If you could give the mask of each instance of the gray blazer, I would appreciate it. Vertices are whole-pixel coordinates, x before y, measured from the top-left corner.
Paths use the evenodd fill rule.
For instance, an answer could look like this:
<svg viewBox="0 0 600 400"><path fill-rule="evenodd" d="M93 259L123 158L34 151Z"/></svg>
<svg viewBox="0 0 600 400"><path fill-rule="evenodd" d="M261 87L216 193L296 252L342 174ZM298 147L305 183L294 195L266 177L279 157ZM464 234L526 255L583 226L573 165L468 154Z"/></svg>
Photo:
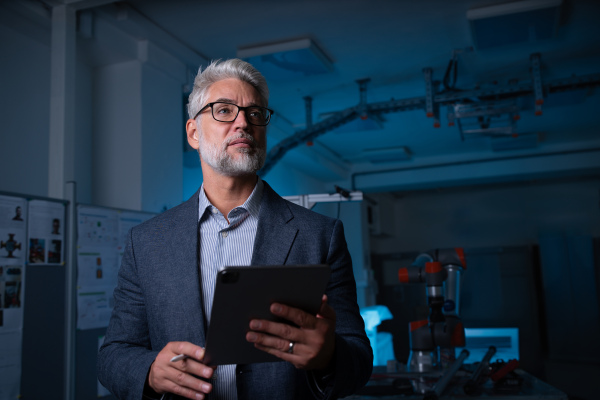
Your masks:
<svg viewBox="0 0 600 400"><path fill-rule="evenodd" d="M205 345L205 330L199 270L198 209L198 192L187 201L132 229L129 233L114 295L115 304L103 345L98 354L98 377L101 383L120 399L142 399L143 389L150 366L160 350L170 341L187 341L201 346ZM330 264L331 276L326 293L336 313L336 339L335 372L323 392L316 390L312 373L295 369L291 363L281 362L238 365L237 370L238 399L301 399L342 397L353 393L367 382L372 370L372 352L356 302L356 290L351 261L344 235L341 221L320 215L282 199L265 183L251 265Z"/></svg>

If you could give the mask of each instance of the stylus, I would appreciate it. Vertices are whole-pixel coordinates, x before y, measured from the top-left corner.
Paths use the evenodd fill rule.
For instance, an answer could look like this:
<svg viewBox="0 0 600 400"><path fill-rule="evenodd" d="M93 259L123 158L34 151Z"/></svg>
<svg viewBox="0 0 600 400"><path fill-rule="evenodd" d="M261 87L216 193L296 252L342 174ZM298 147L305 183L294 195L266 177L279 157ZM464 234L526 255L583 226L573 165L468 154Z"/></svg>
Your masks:
<svg viewBox="0 0 600 400"><path fill-rule="evenodd" d="M174 362L178 361L188 358L188 356L184 354L180 354L175 356L169 361Z"/></svg>

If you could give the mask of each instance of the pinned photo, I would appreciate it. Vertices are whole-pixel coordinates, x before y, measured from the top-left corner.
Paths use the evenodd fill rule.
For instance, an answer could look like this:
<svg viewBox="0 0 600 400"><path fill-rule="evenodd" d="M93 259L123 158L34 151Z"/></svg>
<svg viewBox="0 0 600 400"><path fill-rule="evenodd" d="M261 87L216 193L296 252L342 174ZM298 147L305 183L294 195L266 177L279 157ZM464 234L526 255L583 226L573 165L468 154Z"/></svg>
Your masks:
<svg viewBox="0 0 600 400"><path fill-rule="evenodd" d="M16 240L15 239L15 234L13 233L8 233L8 240L4 241L0 241L0 249L5 249L6 253L5 257L8 258L16 258L14 254L16 250L21 250L21 243Z"/></svg>
<svg viewBox="0 0 600 400"><path fill-rule="evenodd" d="M31 238L29 248L29 263L45 263L45 239Z"/></svg>
<svg viewBox="0 0 600 400"><path fill-rule="evenodd" d="M57 264L57 263L61 263L62 259L62 255L61 251L62 247L62 241L60 240L51 240L49 252L48 250L48 263Z"/></svg>
<svg viewBox="0 0 600 400"><path fill-rule="evenodd" d="M12 220L17 221L23 221L22 214L22 208L21 206L17 206L15 209L15 214Z"/></svg>
<svg viewBox="0 0 600 400"><path fill-rule="evenodd" d="M59 218L53 218L52 221L52 229L51 234L54 235L60 235L60 226L61 222Z"/></svg>
<svg viewBox="0 0 600 400"><path fill-rule="evenodd" d="M22 271L21 267L6 267L6 271L4 277L4 289L3 304L5 309L14 308L21 308L21 293L22 275Z"/></svg>

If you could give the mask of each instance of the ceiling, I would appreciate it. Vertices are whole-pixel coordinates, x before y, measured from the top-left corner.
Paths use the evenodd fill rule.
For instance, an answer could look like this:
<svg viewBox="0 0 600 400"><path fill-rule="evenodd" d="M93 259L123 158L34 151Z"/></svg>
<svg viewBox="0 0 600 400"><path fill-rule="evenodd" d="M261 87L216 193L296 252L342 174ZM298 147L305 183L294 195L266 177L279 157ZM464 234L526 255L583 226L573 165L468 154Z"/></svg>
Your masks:
<svg viewBox="0 0 600 400"><path fill-rule="evenodd" d="M279 146L280 162L296 166L322 181L342 181L352 174L467 160L504 157L508 155L554 153L600 146L596 115L600 105L598 90L600 67L600 2L592 0L524 0L520 1L452 0L395 1L389 0L254 0L205 1L191 0L128 0L101 6L132 10L149 22L148 26L167 34L178 45L207 60L237 57L240 49L307 38L330 60L330 70L316 74L297 73L285 79L265 70L271 93L269 106L276 111L268 132L269 149ZM351 110L362 102L357 80L370 79L364 84L363 104L389 105L392 100L426 99L427 89L423 68L431 68L433 81L442 81L450 60L456 61L446 86L433 84L435 93L467 93L458 103L477 104L485 100L487 106L508 100L514 111L491 118L493 124L510 126L510 130L496 135L474 119L462 119L463 123L478 122L470 128L484 130L476 134L466 134L467 126L448 125L449 102L439 103L439 128L434 117L428 119L425 108L382 113L359 112L355 121L336 132L328 128L320 132L311 131L314 125L343 110ZM529 57L539 52L539 82L545 85L558 79L597 74L591 83L563 86L560 94L544 89L544 104L536 112L534 90L509 96L497 94L511 85L535 86L531 71L537 71ZM513 20L486 20L487 32L473 33L468 18L504 9L499 3L550 10L549 34L544 37L531 15L519 18L515 10L507 13ZM522 42L502 43L524 29L529 34ZM378 130L365 130L364 126L378 119L382 120ZM311 124L307 122L306 96L311 98ZM476 89L487 89L486 96L469 95ZM517 149L498 151L493 149L498 144ZM485 47L484 39L498 42Z"/></svg>

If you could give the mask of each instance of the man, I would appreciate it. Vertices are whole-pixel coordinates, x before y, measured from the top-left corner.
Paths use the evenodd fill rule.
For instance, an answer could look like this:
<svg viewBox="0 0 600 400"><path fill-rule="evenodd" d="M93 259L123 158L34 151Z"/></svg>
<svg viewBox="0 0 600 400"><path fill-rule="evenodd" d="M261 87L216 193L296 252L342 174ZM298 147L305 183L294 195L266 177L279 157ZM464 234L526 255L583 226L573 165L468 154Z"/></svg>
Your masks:
<svg viewBox="0 0 600 400"><path fill-rule="evenodd" d="M356 288L341 222L312 212L283 200L255 174L263 165L266 153L266 131L272 112L268 108L268 90L265 79L248 63L236 59L213 63L197 75L188 106L189 119L186 125L188 143L199 151L203 176L203 186L190 200L131 230L120 270L114 310L98 360L99 380L120 399L167 398L173 394L188 399L326 399L349 395L366 383L372 370L372 353L356 303ZM210 316L215 279L218 269L230 265L330 264L331 277L317 317L279 303L271 306L272 313L295 325L258 320L250 321L246 339L260 349L281 358L281 362L210 367L203 364L205 335ZM188 358L171 361L176 356L182 354Z"/></svg>
<svg viewBox="0 0 600 400"><path fill-rule="evenodd" d="M13 218L13 220L19 221L23 221L22 214L22 208L19 206L17 206L15 210L15 215Z"/></svg>
<svg viewBox="0 0 600 400"><path fill-rule="evenodd" d="M60 221L58 218L54 218L52 222L52 230L51 234L56 235L60 235Z"/></svg>

